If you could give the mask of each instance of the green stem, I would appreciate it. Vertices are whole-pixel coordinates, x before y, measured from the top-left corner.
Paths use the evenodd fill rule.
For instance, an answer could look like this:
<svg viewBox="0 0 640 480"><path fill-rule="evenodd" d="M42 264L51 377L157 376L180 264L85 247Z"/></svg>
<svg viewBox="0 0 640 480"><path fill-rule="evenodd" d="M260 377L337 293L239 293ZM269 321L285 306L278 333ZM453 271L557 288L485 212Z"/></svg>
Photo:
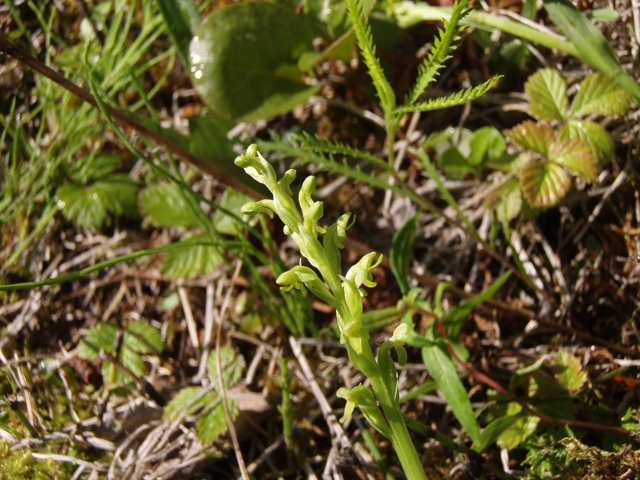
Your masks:
<svg viewBox="0 0 640 480"><path fill-rule="evenodd" d="M553 37L526 25L498 15L479 11L472 11L462 19L460 23L486 30L497 29L520 38L543 46L562 51L579 59L578 52L571 42ZM424 4L413 4L409 2L403 2L396 7L396 16L401 27L406 28L423 21L438 21L450 18L452 7L434 7Z"/></svg>
<svg viewBox="0 0 640 480"><path fill-rule="evenodd" d="M403 469L408 479L413 480L427 480L425 472L406 425L403 415L395 398L395 393L388 390L387 385L383 380L382 372L376 367L377 371L375 375L368 375L373 390L385 415L388 424L391 430L391 436L390 440L399 459ZM362 354L358 355L347 345L350 359L352 363L357 365L359 359L353 358L357 356L373 358L373 353L368 343L364 346Z"/></svg>

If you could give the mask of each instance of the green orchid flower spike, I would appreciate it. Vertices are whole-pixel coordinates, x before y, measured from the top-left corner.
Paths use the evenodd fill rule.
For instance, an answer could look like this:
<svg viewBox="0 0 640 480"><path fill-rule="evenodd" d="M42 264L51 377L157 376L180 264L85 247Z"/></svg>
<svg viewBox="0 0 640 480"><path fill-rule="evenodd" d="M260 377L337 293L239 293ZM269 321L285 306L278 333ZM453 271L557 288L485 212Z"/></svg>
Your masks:
<svg viewBox="0 0 640 480"><path fill-rule="evenodd" d="M299 265L280 275L277 281L283 291L306 287L313 293L336 309L336 315L341 334L340 342L346 346L351 363L369 379L372 388L360 385L350 390L342 388L337 392L338 396L347 400L343 422L357 406L371 425L391 441L408 478L417 480L426 479L423 468L409 434L399 405L398 382L395 364L390 354L391 349L395 348L400 364L404 364L407 356L403 346L407 339L408 327L404 323L397 327L392 337L381 346L376 359L369 343L369 336L362 324L363 309L362 298L367 295L363 287L372 288L376 286L371 272L382 262L382 257L373 252L365 255L342 276L341 271L341 255L347 231L353 224L351 213L347 213L339 217L334 224L325 229L318 224L323 215L323 203L312 199L316 184L314 176L306 177L298 196L298 204L294 200L291 185L296 176L295 170L288 170L279 181L272 166L257 150L257 146L251 145L245 154L236 158L235 164L243 168L247 174L269 189L274 198L245 205L241 212L248 214L266 213L271 219L276 214L284 224L284 233L290 236L313 268Z"/></svg>

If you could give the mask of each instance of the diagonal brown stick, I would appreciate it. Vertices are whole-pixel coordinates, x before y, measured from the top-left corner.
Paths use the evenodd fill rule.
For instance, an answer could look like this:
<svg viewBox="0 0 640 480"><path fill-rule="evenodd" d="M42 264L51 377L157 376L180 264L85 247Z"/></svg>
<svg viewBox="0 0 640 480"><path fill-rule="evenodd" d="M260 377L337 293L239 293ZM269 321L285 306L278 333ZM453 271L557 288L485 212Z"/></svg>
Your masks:
<svg viewBox="0 0 640 480"><path fill-rule="evenodd" d="M215 177L220 181L257 200L264 198L261 194L253 190L222 170L214 164L197 157L180 146L168 140L165 136L142 124L122 111L109 105L104 106L111 116L121 124L133 129L146 136L183 160L202 171ZM37 72L53 81L80 99L98 108L98 104L93 96L88 90L81 88L60 74L12 43L5 36L0 36L0 50L28 66Z"/></svg>

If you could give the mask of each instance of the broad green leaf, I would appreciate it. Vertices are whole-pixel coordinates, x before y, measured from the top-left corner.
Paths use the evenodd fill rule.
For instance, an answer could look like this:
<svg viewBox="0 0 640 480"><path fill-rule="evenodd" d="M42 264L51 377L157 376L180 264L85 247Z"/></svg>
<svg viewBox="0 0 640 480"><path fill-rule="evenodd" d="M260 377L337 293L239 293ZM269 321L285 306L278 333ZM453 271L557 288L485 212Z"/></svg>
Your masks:
<svg viewBox="0 0 640 480"><path fill-rule="evenodd" d="M313 50L312 42L316 34L310 21L306 17L296 15L292 10L265 2L247 2L227 6L215 11L203 21L190 45L190 69L195 86L205 104L223 119L249 121L285 113L319 90L319 86L310 87L304 83L302 75L297 66L298 59L304 52Z"/></svg>
<svg viewBox="0 0 640 480"><path fill-rule="evenodd" d="M241 219L248 217L241 213L242 207L253 200L236 190L229 187L225 191L220 202L220 206L226 210L234 214ZM214 226L219 233L230 235L235 235L244 228L242 222L221 210L217 210L213 219ZM254 223L258 220L255 216L250 222Z"/></svg>
<svg viewBox="0 0 640 480"><path fill-rule="evenodd" d="M501 448L504 448L509 450L517 447L534 433L541 418L530 415L526 415L518 419L498 436L497 443ZM516 405L520 408L522 408L513 401L509 406ZM516 412L515 415L520 412Z"/></svg>
<svg viewBox="0 0 640 480"><path fill-rule="evenodd" d="M480 452L483 451L491 445L509 428L517 421L523 418L523 414L519 413L517 414L500 417L494 420L484 428L480 435L480 441L472 445L473 450Z"/></svg>
<svg viewBox="0 0 640 480"><path fill-rule="evenodd" d="M164 344L160 330L146 323L136 321L130 324L129 325L124 335L124 344L136 352L146 354L146 353L161 352L164 348Z"/></svg>
<svg viewBox="0 0 640 480"><path fill-rule="evenodd" d="M554 418L563 419L572 419L575 417L573 400L568 394L564 386L559 384L556 380L540 371L536 371L530 378L529 395L532 399L532 406L538 411Z"/></svg>
<svg viewBox="0 0 640 480"><path fill-rule="evenodd" d="M517 178L511 178L488 196L485 203L488 207L494 210L497 218L502 222L511 220L518 215L522 207L522 197L520 183Z"/></svg>
<svg viewBox="0 0 640 480"><path fill-rule="evenodd" d="M615 146L610 134L605 129L601 124L586 120L569 120L563 127L560 132L561 136L568 138L577 139L587 142L596 158L599 165L603 166L609 163L613 157Z"/></svg>
<svg viewBox="0 0 640 480"><path fill-rule="evenodd" d="M108 212L118 216L124 216L130 218L138 217L137 196L140 188L137 184L133 182L129 176L125 174L114 174L97 181L87 189L92 193L94 198L97 196L101 200Z"/></svg>
<svg viewBox="0 0 640 480"><path fill-rule="evenodd" d="M227 421L225 415L224 405L220 402L200 417L197 422L197 431L200 442L205 446L218 439L220 435L224 434L227 429ZM237 402L228 398L227 403L232 422L237 416L239 411Z"/></svg>
<svg viewBox="0 0 640 480"><path fill-rule="evenodd" d="M99 354L102 349L109 354L113 352L115 337L120 330L118 326L115 322L102 322L95 327L89 330L85 336L80 341L78 352L79 357L88 360L94 360Z"/></svg>
<svg viewBox="0 0 640 480"><path fill-rule="evenodd" d="M587 379L587 374L583 370L580 361L572 354L563 350L561 350L556 356L554 370L555 376L562 385L566 387L569 392L575 392L581 389Z"/></svg>
<svg viewBox="0 0 640 480"><path fill-rule="evenodd" d="M596 73L586 77L580 84L580 88L572 103L571 112L571 117L576 118L592 114L597 114L605 116L609 116L619 114L623 114L628 110L631 100L631 94L623 88L616 82L600 73Z"/></svg>
<svg viewBox="0 0 640 480"><path fill-rule="evenodd" d="M167 405L164 412L163 417L165 420L170 418L175 413L186 415L194 412L198 409L205 407L214 403L218 398L217 392L211 391L207 391L206 393L202 387L185 387L180 390Z"/></svg>
<svg viewBox="0 0 640 480"><path fill-rule="evenodd" d="M457 374L456 366L447 351L443 341L441 340L429 347L422 348L422 355L424 363L432 377L437 383L439 388L446 399L454 414L473 442L480 443L480 434L478 424L473 411L470 400L464 387ZM435 341L433 334L433 328L428 328L426 336L426 341Z"/></svg>
<svg viewBox="0 0 640 480"><path fill-rule="evenodd" d="M222 346L219 352L221 368L224 383L226 388L233 386L242 376L245 366L245 361L243 356L236 353L232 347ZM209 378L217 391L217 386L219 381L217 364L218 358L217 350L213 350L209 355L207 365L207 370Z"/></svg>
<svg viewBox="0 0 640 480"><path fill-rule="evenodd" d="M136 377L140 378L144 373L144 362L139 354L131 349L128 345L124 344L120 349L118 359L122 365L133 373ZM125 382L129 383L132 379L119 370L117 370L118 380L117 378L116 383Z"/></svg>
<svg viewBox="0 0 640 480"><path fill-rule="evenodd" d="M544 0L545 8L554 22L571 43L575 46L579 57L587 64L611 78L615 80L634 96L636 103L640 104L640 86L628 75L623 70L617 60L616 56L607 40L597 28L568 0Z"/></svg>
<svg viewBox="0 0 640 480"><path fill-rule="evenodd" d="M497 160L503 156L506 150L506 144L503 136L495 127L489 126L479 128L474 132L472 137L469 142L470 146L470 154L468 160L470 165L476 166L485 162L489 162Z"/></svg>
<svg viewBox="0 0 640 480"><path fill-rule="evenodd" d="M528 165L521 171L520 176L521 186L526 199L531 207L536 208L546 208L555 205L565 196L571 185L571 177L562 166L552 162L544 161L539 161Z"/></svg>
<svg viewBox="0 0 640 480"><path fill-rule="evenodd" d="M547 124L541 124L528 120L509 130L505 131L505 135L518 145L525 149L538 153L546 158L548 158L550 145L556 140L556 135L552 129Z"/></svg>
<svg viewBox="0 0 640 480"><path fill-rule="evenodd" d="M170 251L165 256L162 261L161 270L162 274L168 278L188 278L199 274L206 275L211 273L216 266L224 261L224 259L217 244L205 245L199 245L196 243L211 242L211 237L207 234L200 234L192 237L188 240L195 244L191 247L187 247Z"/></svg>
<svg viewBox="0 0 640 480"><path fill-rule="evenodd" d="M464 174L475 172L477 169L472 166L467 158L463 154L458 147L453 147L453 146L442 152L438 157L438 162L442 168L446 171L449 177L454 178L460 178Z"/></svg>
<svg viewBox="0 0 640 480"><path fill-rule="evenodd" d="M391 269L397 281L402 294L406 295L410 289L408 279L410 264L413 252L413 246L416 234L417 216L414 215L394 234L389 258Z"/></svg>
<svg viewBox="0 0 640 480"><path fill-rule="evenodd" d="M214 166L218 170L233 177L237 177L237 169L232 160L236 154L233 148L234 143L227 137L227 133L234 127L234 123L226 121L218 117L211 111L209 117L195 116L189 118L189 127L188 148L189 152L209 164ZM245 182L243 178L239 180L244 184L249 185L249 182ZM250 188L255 189L253 185Z"/></svg>
<svg viewBox="0 0 640 480"><path fill-rule="evenodd" d="M529 107L533 116L539 119L550 121L555 120L562 121L566 118L569 107L566 82L557 70L549 69L541 69L530 76L525 84L525 92L529 101Z"/></svg>
<svg viewBox="0 0 640 480"><path fill-rule="evenodd" d="M93 194L78 184L66 184L59 187L56 191L56 197L58 205L61 208L65 218L73 222L77 226L89 229L93 228L100 229L105 222L107 217L107 211L105 206L99 197L94 197Z"/></svg>
<svg viewBox="0 0 640 480"><path fill-rule="evenodd" d="M566 167L575 175L579 176L589 182L593 182L597 180L597 160L586 141L575 139L564 139L553 143L550 148L549 155L550 160Z"/></svg>
<svg viewBox="0 0 640 480"><path fill-rule="evenodd" d="M208 117L198 116L189 117L189 135L186 139L186 149L195 156L211 166L214 171L236 179L250 191L254 191L268 198L268 189L244 174L238 177L237 168L233 162L237 152L233 151L234 142L227 137L227 133L234 127L235 123L224 120L210 111Z"/></svg>
<svg viewBox="0 0 640 480"><path fill-rule="evenodd" d="M145 223L150 223L157 226L171 226L187 228L192 227L199 226L200 223L196 214L190 207L185 198L185 193L182 192L179 186L173 183L161 183L147 187L140 192L139 199L139 207L141 212L145 217Z"/></svg>
<svg viewBox="0 0 640 480"><path fill-rule="evenodd" d="M193 0L158 0L158 6L162 15L168 31L176 47L184 66L188 69L189 65L188 58L189 44L202 19Z"/></svg>

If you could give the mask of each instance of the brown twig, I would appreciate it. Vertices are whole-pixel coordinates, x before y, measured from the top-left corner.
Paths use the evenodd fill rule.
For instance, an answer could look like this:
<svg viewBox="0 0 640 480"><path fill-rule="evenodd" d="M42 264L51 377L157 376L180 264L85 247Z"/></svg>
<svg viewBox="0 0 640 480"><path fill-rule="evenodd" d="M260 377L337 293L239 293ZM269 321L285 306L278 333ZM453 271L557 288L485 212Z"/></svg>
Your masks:
<svg viewBox="0 0 640 480"><path fill-rule="evenodd" d="M122 110L105 104L106 112L121 124L133 129L149 138L158 145L163 146L169 151L200 170L215 177L220 181L255 199L263 199L263 195L244 184L230 174L225 172L212 162L208 162L196 156L168 139L160 133L144 125ZM78 86L66 78L20 48L11 43L6 37L0 35L0 50L13 57L54 82L80 99L98 108L98 104L91 92Z"/></svg>

